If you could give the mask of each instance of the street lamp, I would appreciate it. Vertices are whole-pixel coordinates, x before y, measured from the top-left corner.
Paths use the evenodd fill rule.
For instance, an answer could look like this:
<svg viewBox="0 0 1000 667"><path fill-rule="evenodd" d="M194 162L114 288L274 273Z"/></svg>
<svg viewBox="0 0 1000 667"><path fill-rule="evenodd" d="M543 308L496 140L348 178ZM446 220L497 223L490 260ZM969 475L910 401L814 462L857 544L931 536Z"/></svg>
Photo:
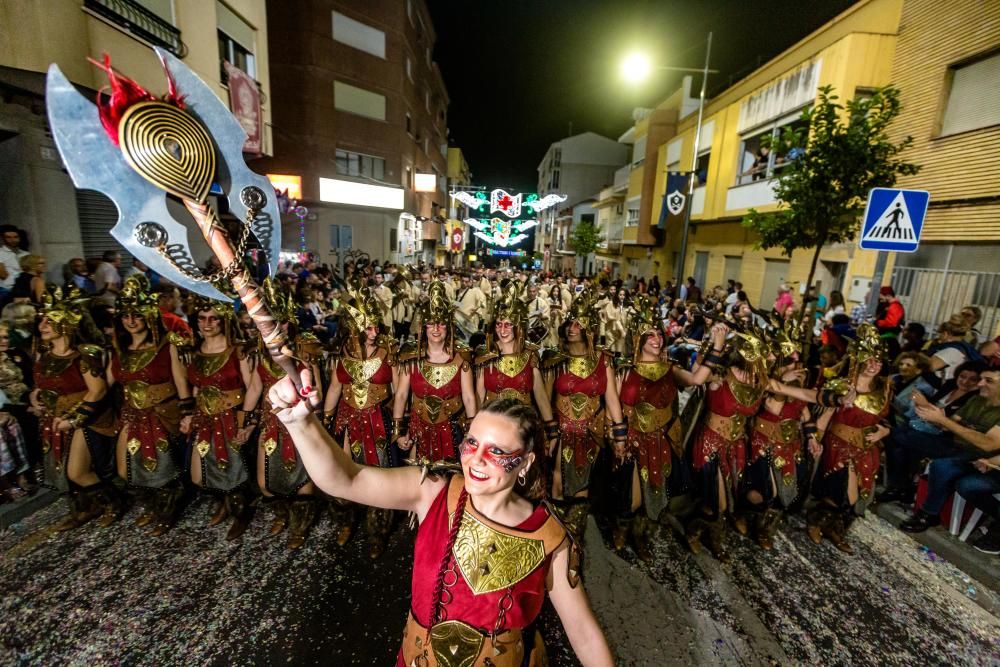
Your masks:
<svg viewBox="0 0 1000 667"><path fill-rule="evenodd" d="M709 68L713 32L708 34L704 68L699 69L665 66L653 66L648 58L638 53L629 54L622 63L621 70L622 77L632 83L638 83L647 78L653 70L692 72L702 73L702 78L691 168L689 175L689 183L683 230L676 274L676 283L678 291L684 280L684 270L690 224L691 206L697 179L697 166L708 74L719 72Z"/></svg>

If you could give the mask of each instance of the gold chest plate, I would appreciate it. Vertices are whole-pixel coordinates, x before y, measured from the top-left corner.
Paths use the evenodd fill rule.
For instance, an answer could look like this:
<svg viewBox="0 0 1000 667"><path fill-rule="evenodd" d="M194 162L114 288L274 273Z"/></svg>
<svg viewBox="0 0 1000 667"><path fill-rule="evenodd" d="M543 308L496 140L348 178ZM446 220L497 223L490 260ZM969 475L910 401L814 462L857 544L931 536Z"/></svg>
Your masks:
<svg viewBox="0 0 1000 667"><path fill-rule="evenodd" d="M886 388L884 387L878 387L866 393L859 393L854 400L854 406L872 415L880 415L885 407L888 398Z"/></svg>
<svg viewBox="0 0 1000 667"><path fill-rule="evenodd" d="M138 350L130 350L121 355L121 363L122 367L126 372L135 373L141 370L154 360L159 351L160 347L146 347Z"/></svg>
<svg viewBox="0 0 1000 667"><path fill-rule="evenodd" d="M420 371L425 380L436 389L440 389L449 383L459 371L459 363L451 363L444 365L435 365L421 360L420 365Z"/></svg>
<svg viewBox="0 0 1000 667"><path fill-rule="evenodd" d="M79 355L75 352L67 356L58 356L51 353L46 353L42 359L41 365L42 373L48 377L57 377L67 370Z"/></svg>
<svg viewBox="0 0 1000 667"><path fill-rule="evenodd" d="M753 406L761 399L764 393L764 388L736 380L731 374L727 380L733 395L737 402L744 406Z"/></svg>
<svg viewBox="0 0 1000 667"><path fill-rule="evenodd" d="M342 363L346 371L351 378L350 393L356 407L367 407L371 385L370 380L378 371L382 364L382 358L374 357L363 361L351 358L343 358Z"/></svg>
<svg viewBox="0 0 1000 667"><path fill-rule="evenodd" d="M657 381L663 377L670 369L670 364L663 362L638 362L635 367L635 371L642 377L653 382Z"/></svg>
<svg viewBox="0 0 1000 667"><path fill-rule="evenodd" d="M209 354L200 351L195 354L193 362L196 368L201 375L205 377L209 377L215 375L227 362L232 351L231 347L222 352Z"/></svg>
<svg viewBox="0 0 1000 667"><path fill-rule="evenodd" d="M513 378L520 374L524 369L528 362L530 355L530 351L524 351L519 354L514 354L501 356L496 365L497 369L506 376Z"/></svg>
<svg viewBox="0 0 1000 667"><path fill-rule="evenodd" d="M594 358L583 356L578 357L574 356L567 357L567 370L572 374L582 379L586 379L593 373L597 366L598 360Z"/></svg>
<svg viewBox="0 0 1000 667"><path fill-rule="evenodd" d="M462 522L453 549L455 559L463 576L473 593L477 595L505 589L521 581L542 564L545 558L544 541L502 533L477 520L468 509L463 515Z"/></svg>

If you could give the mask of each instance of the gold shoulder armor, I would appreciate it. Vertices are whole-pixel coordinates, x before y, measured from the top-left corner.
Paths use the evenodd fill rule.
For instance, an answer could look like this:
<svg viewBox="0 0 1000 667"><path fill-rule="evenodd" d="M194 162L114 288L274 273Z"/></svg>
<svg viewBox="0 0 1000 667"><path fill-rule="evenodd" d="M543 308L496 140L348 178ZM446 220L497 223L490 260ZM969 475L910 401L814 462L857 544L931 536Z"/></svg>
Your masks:
<svg viewBox="0 0 1000 667"><path fill-rule="evenodd" d="M172 332L174 331L168 333L167 338L168 342L178 348L190 348L193 344L193 339L178 332Z"/></svg>
<svg viewBox="0 0 1000 667"><path fill-rule="evenodd" d="M540 356L540 369L547 370L553 369L563 362L565 361L565 355L560 352L557 348L548 347L541 349Z"/></svg>
<svg viewBox="0 0 1000 667"><path fill-rule="evenodd" d="M402 363L415 362L419 357L419 348L415 341L406 341L399 349L398 356L398 361Z"/></svg>
<svg viewBox="0 0 1000 667"><path fill-rule="evenodd" d="M82 371L96 376L102 376L105 369L105 356L104 349L98 345L88 344L82 344L77 348L80 355L80 365Z"/></svg>
<svg viewBox="0 0 1000 667"><path fill-rule="evenodd" d="M849 384L845 378L834 378L826 381L822 386L823 388L834 392L839 395L844 395L848 393L849 389Z"/></svg>
<svg viewBox="0 0 1000 667"><path fill-rule="evenodd" d="M489 349L484 343L476 347L474 358L474 366L479 367L486 365L495 360L499 356L497 352Z"/></svg>

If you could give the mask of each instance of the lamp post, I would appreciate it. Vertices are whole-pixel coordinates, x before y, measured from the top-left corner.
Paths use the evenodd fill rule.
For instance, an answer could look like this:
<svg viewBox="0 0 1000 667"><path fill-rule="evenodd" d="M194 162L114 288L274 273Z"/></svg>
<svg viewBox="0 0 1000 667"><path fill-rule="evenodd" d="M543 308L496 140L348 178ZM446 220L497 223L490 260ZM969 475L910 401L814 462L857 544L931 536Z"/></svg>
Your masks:
<svg viewBox="0 0 1000 667"><path fill-rule="evenodd" d="M681 244L676 271L676 285L680 288L684 280L684 271L690 223L692 201L697 179L697 167L708 74L718 72L718 70L709 69L713 32L708 33L704 67L699 69L667 66L653 66L647 57L638 53L630 54L622 63L621 75L630 82L637 83L647 78L653 70L692 72L702 73L702 77L691 167Z"/></svg>

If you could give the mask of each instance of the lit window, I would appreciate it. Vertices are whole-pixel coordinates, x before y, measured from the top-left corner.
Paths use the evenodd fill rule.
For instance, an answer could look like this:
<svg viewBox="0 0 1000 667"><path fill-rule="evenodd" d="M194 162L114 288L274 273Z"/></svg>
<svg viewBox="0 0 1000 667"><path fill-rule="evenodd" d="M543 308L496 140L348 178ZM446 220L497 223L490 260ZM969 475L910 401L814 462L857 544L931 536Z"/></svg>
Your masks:
<svg viewBox="0 0 1000 667"><path fill-rule="evenodd" d="M354 86L341 81L334 81L335 108L340 110L378 120L384 121L386 117L386 99L383 95Z"/></svg>
<svg viewBox="0 0 1000 667"><path fill-rule="evenodd" d="M337 12L333 10L333 40L342 43L385 60L385 33L375 28Z"/></svg>
<svg viewBox="0 0 1000 667"><path fill-rule="evenodd" d="M799 113L781 120L774 125L756 131L744 137L741 142L740 161L737 178L737 184L744 184L760 180L767 180L777 175L780 170L803 154L803 147L787 145L783 145L782 138L788 129L794 131L806 127L806 123L801 118ZM699 165L697 170L699 178L699 185L704 185L707 174L709 153L699 157Z"/></svg>

